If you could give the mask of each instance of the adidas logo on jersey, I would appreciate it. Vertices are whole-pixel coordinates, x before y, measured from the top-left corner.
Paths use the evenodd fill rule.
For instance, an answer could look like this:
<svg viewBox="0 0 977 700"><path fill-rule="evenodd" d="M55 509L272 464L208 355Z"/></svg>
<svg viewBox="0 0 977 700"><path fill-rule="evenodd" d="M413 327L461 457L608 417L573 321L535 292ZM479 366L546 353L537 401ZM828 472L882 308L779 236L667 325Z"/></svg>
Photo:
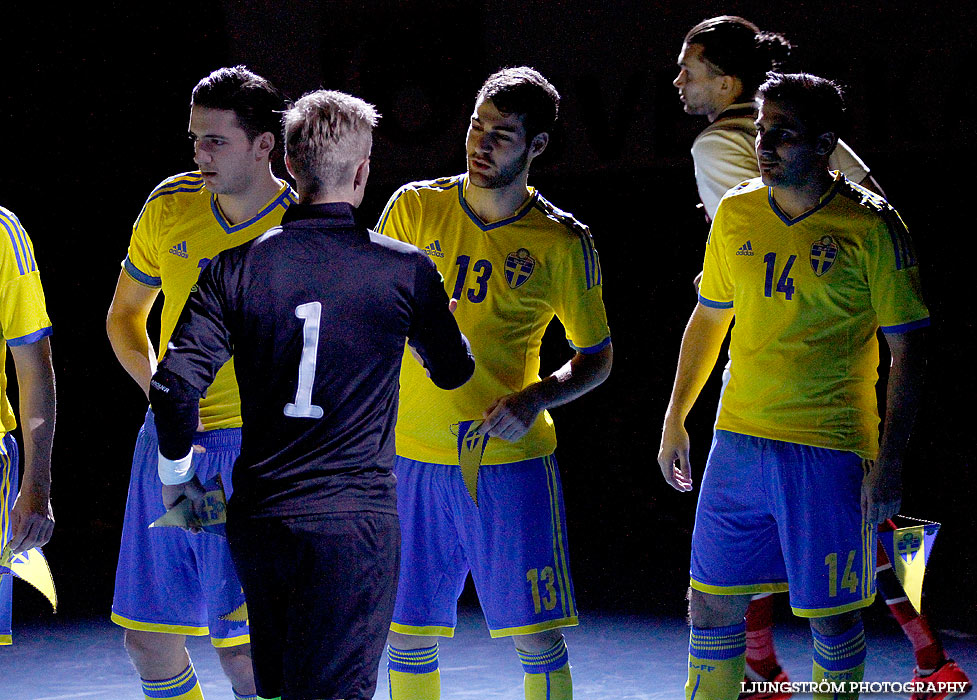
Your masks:
<svg viewBox="0 0 977 700"><path fill-rule="evenodd" d="M441 249L441 245L438 239L431 244L425 247L423 251L430 256L433 257L443 258L444 254Z"/></svg>
<svg viewBox="0 0 977 700"><path fill-rule="evenodd" d="M178 256L184 258L188 258L187 245L186 241L182 241L182 242L172 247L169 251L170 253Z"/></svg>
<svg viewBox="0 0 977 700"><path fill-rule="evenodd" d="M742 247L740 247L736 253L736 255L753 256L754 254L751 241L748 240Z"/></svg>

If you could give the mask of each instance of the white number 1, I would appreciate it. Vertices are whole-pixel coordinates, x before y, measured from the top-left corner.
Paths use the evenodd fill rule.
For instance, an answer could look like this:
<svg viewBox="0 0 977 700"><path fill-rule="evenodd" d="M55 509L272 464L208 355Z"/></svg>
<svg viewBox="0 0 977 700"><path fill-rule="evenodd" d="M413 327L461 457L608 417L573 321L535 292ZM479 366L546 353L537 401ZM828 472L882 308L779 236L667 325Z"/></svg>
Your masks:
<svg viewBox="0 0 977 700"><path fill-rule="evenodd" d="M295 312L296 317L303 320L303 347L299 365L297 389L294 402L286 404L284 408L284 414L289 417L312 418L318 419L323 417L324 412L322 408L311 403L317 358L317 352L321 314L321 302L315 301L302 304L296 307Z"/></svg>

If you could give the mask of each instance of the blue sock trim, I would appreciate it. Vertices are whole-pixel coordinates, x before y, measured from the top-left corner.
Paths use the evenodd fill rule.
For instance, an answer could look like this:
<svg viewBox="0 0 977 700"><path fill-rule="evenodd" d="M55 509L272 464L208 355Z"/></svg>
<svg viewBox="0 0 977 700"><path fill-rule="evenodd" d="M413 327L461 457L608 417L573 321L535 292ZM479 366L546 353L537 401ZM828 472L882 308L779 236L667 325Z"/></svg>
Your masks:
<svg viewBox="0 0 977 700"><path fill-rule="evenodd" d="M566 640L562 638L549 649L540 653L527 652L517 649L517 654L526 674L540 674L554 672L567 665L569 661Z"/></svg>
<svg viewBox="0 0 977 700"><path fill-rule="evenodd" d="M391 645L387 646L388 658L388 670L405 673L416 674L430 673L438 670L438 643L431 647L408 650L397 649Z"/></svg>
<svg viewBox="0 0 977 700"><path fill-rule="evenodd" d="M232 688L232 690L235 700L259 700L259 696L255 693L251 694L241 694Z"/></svg>
<svg viewBox="0 0 977 700"><path fill-rule="evenodd" d="M157 698L164 699L177 697L190 691L198 682L191 662L183 672L169 679L152 681L141 679L144 694L149 698Z"/></svg>
<svg viewBox="0 0 977 700"><path fill-rule="evenodd" d="M745 621L738 624L723 627L709 628L700 628L693 626L691 630L689 650L690 655L699 659L726 660L745 654L746 646L746 628Z"/></svg>
<svg viewBox="0 0 977 700"><path fill-rule="evenodd" d="M867 653L863 623L859 620L852 628L841 634L832 636L820 634L812 629L812 634L814 641L813 660L826 670L834 672L847 670L862 664L865 660Z"/></svg>

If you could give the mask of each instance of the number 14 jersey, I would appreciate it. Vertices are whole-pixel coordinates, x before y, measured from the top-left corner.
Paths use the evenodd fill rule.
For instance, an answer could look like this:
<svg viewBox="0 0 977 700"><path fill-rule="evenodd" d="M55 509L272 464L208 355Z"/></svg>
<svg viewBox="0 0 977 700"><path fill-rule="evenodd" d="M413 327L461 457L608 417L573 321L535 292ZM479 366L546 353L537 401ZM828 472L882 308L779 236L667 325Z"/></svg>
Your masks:
<svg viewBox="0 0 977 700"><path fill-rule="evenodd" d="M699 299L704 306L735 309L730 345L731 378L723 393L716 428L764 438L854 452L869 460L877 457L879 417L875 389L879 356L876 332L900 333L928 325L929 313L922 299L916 255L906 228L896 211L882 198L854 184L835 171L834 182L817 206L793 220L779 209L770 191L758 177L731 190L721 202L708 239Z"/></svg>
<svg viewBox="0 0 977 700"><path fill-rule="evenodd" d="M400 378L401 388L396 438L398 455L418 461L442 464L458 464L458 423L481 419L486 408L495 400L518 391L539 380L540 346L544 331L555 315L563 323L570 346L584 353L598 352L611 341L602 296L600 263L589 230L570 215L554 207L531 188L527 202L509 218L488 224L480 220L464 199L468 176L463 175L409 184L399 189L388 202L377 226L377 232L417 246L433 260L444 279L447 295L459 301L455 316L459 326L470 342L476 361L475 375L461 388L446 392L433 386L416 360L405 355ZM524 438L514 443L489 439L481 464L501 464L550 455L557 443L551 417L544 411Z"/></svg>

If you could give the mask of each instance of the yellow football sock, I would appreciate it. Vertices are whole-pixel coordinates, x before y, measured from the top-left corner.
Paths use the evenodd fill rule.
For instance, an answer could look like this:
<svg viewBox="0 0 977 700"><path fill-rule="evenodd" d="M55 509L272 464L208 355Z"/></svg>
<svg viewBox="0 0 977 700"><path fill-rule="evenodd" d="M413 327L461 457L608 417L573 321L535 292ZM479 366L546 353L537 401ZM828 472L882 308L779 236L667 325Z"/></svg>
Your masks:
<svg viewBox="0 0 977 700"><path fill-rule="evenodd" d="M864 663L866 656L866 647L863 623L859 620L852 628L839 635L823 635L813 630L814 646L812 680L823 685L825 692L821 692L821 687L813 695L813 700L856 700L860 694L848 684L862 682L864 675Z"/></svg>
<svg viewBox="0 0 977 700"><path fill-rule="evenodd" d="M440 675L438 665L438 644L434 646L420 649L406 650L396 649L388 644L388 675L391 700L440 700Z"/></svg>
<svg viewBox="0 0 977 700"><path fill-rule="evenodd" d="M524 680L524 692L526 700L572 700L572 680L565 640L561 637L559 641L548 650L541 653L531 653L517 649L517 653L525 671Z"/></svg>
<svg viewBox="0 0 977 700"><path fill-rule="evenodd" d="M143 694L147 700L205 700L191 661L183 672L172 678L161 680L150 680L142 679Z"/></svg>
<svg viewBox="0 0 977 700"><path fill-rule="evenodd" d="M735 625L715 628L700 628L693 626L690 636L688 680L685 689L686 700L736 700L741 691L745 668L746 635L745 621Z"/></svg>

